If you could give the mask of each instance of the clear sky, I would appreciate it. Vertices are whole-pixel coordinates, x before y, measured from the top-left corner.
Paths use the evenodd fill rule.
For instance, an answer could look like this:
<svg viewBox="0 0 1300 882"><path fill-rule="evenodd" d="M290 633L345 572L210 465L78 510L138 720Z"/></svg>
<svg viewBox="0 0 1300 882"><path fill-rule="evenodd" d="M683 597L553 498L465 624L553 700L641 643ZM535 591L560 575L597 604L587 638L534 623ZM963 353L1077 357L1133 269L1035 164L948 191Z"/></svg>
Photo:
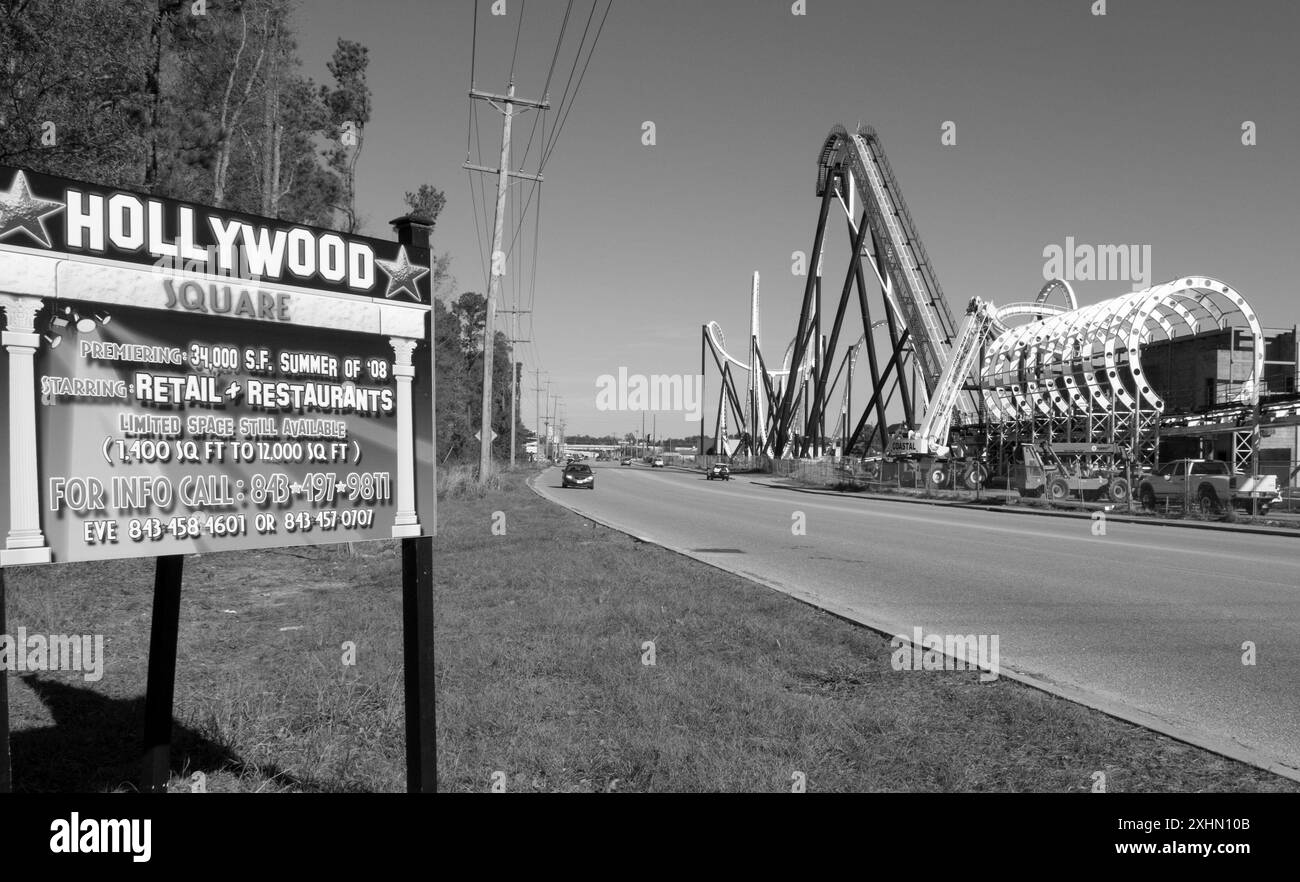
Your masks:
<svg viewBox="0 0 1300 882"><path fill-rule="evenodd" d="M1043 284L1044 248L1075 243L1150 246L1153 283L1190 273L1217 276L1253 303L1266 326L1290 326L1300 320L1300 51L1300 5L1290 0L1107 0L1105 17L1091 14L1094 0L806 0L806 16L793 16L791 0L616 0L573 108L545 169L535 289L529 281L532 260L531 223L510 267L503 308L535 308L521 325L525 370L541 367L564 400L569 434L639 430L640 415L596 410L596 378L605 373L698 373L700 324L717 319L743 354L751 272L762 273L764 350L776 361L794 330L804 280L791 274L791 251L811 249L818 206L814 191L817 152L832 125L871 124L880 134L954 314L975 294L998 303L1032 298ZM359 168L360 206L372 235L391 235L387 221L403 212L402 193L427 180L446 190L449 201L435 234L435 248L450 252L461 290L486 290L483 204L477 218L465 162L472 46L478 88L504 92L522 14L515 79L520 96L540 97L567 4L562 0L506 0L507 16L490 15L491 0L479 0L477 42L473 38L474 0L304 0L299 13L300 53L308 72L323 82L335 38L342 36L369 46L374 110ZM559 101L592 0L576 0L549 97ZM484 166L498 164L501 117L484 104L478 112ZM839 222L827 253L826 287L838 294L849 246ZM1129 281L1076 283L1082 303L1127 292ZM659 433L694 434L700 424L661 413ZM525 115L515 121L517 166L533 122ZM522 400L524 422L533 425L532 373ZM1243 122L1257 125L1257 145L1242 145ZM955 123L956 146L940 143L944 122ZM657 144L642 145L644 122L654 121ZM536 171L536 140L523 167ZM490 210L494 177L482 181ZM530 183L511 188L526 200Z"/></svg>

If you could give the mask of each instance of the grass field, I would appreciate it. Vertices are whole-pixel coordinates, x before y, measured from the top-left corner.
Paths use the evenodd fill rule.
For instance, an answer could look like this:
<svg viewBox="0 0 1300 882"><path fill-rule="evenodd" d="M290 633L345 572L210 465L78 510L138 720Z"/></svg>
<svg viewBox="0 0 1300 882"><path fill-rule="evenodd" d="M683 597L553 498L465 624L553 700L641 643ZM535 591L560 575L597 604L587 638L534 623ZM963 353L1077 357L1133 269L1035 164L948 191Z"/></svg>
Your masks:
<svg viewBox="0 0 1300 882"><path fill-rule="evenodd" d="M1007 681L981 685L975 672L894 672L888 639L731 575L596 526L533 495L519 472L503 476L481 497L462 481L450 481L435 548L439 780L442 791L605 791L784 791L801 779L809 791L1089 791L1102 771L1109 791L1300 790L1290 782ZM202 771L208 790L402 791L404 770L398 545L375 543L346 547L187 557L177 678L173 789L182 790ZM23 791L129 789L137 777L151 602L151 561L22 569L9 574L9 632L104 634L107 659L103 679L93 684L74 673L10 676L16 788ZM343 665L343 642L356 643L356 665ZM646 641L654 641L654 665L646 664Z"/></svg>

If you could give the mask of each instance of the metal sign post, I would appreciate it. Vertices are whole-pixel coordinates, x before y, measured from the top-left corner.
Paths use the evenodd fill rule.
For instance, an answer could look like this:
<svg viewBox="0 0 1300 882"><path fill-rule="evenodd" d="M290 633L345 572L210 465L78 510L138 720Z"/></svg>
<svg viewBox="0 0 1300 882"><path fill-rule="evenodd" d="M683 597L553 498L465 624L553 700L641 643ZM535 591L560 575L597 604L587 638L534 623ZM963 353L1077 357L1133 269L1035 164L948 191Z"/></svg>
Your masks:
<svg viewBox="0 0 1300 882"><path fill-rule="evenodd" d="M144 756L141 785L142 792L165 793L170 776L170 750L172 729L180 602L184 558L180 554L156 558L153 613L148 661L144 730Z"/></svg>
<svg viewBox="0 0 1300 882"><path fill-rule="evenodd" d="M12 782L10 752L9 712L8 691L8 668L0 671L0 794L12 792ZM4 568L0 565L0 635L7 635L7 629L5 605L6 599L6 590Z"/></svg>
<svg viewBox="0 0 1300 882"><path fill-rule="evenodd" d="M403 626L407 775L407 791L413 793L436 793L436 721L434 681L433 540L429 536L402 540L403 582Z"/></svg>
<svg viewBox="0 0 1300 882"><path fill-rule="evenodd" d="M430 309L428 319L430 408L433 473L430 478L428 503L424 508L428 536L402 539L402 595L405 723L407 767L407 791L411 793L433 793L437 790L433 591L433 536L437 534L436 445L436 365L434 312ZM400 242L428 247L431 228L411 218L394 221Z"/></svg>

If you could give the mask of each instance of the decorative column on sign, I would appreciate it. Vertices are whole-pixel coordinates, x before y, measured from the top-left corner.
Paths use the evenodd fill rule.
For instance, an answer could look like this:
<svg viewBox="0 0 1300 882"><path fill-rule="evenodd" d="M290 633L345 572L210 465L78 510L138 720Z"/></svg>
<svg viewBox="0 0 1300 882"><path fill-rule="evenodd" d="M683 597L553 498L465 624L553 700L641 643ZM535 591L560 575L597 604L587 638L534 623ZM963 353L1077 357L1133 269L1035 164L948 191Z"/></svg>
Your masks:
<svg viewBox="0 0 1300 882"><path fill-rule="evenodd" d="M414 421L412 411L412 382L415 375L415 369L412 363L412 354L417 342L414 338L390 337L390 341L396 356L393 371L397 385L397 436L396 514L392 533L392 537L413 537L422 534L415 505Z"/></svg>
<svg viewBox="0 0 1300 882"><path fill-rule="evenodd" d="M0 342L9 353L9 488L10 522L4 550L0 550L0 566L51 562L51 551L46 545L40 522L40 503L37 453L34 357L41 339L35 331L35 319L43 305L41 298L0 293L0 306L6 317L6 328L0 336Z"/></svg>

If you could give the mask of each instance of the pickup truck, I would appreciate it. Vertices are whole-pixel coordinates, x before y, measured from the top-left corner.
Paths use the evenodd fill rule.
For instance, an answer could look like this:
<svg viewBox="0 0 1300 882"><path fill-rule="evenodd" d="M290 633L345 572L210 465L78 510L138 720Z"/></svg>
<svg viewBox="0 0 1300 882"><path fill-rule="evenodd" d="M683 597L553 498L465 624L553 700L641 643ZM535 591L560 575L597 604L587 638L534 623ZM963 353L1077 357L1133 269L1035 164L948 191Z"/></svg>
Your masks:
<svg viewBox="0 0 1300 882"><path fill-rule="evenodd" d="M1159 503L1171 500L1196 506L1204 516L1215 514L1229 506L1263 514L1280 499L1276 475L1248 476L1233 472L1229 464L1223 461L1195 459L1180 459L1164 464L1158 471L1142 475L1138 484L1138 497L1144 508L1155 510Z"/></svg>

